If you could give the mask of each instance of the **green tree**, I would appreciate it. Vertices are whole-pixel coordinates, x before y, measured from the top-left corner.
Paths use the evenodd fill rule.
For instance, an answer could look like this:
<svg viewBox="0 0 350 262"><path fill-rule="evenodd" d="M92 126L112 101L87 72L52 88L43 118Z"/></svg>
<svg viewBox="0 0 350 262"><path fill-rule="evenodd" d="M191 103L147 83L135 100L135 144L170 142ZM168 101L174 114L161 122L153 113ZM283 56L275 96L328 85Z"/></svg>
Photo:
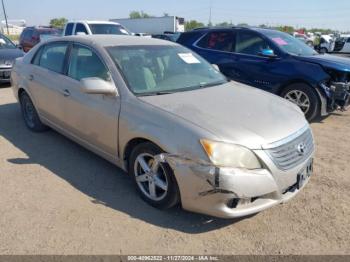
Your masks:
<svg viewBox="0 0 350 262"><path fill-rule="evenodd" d="M153 16L148 14L142 11L131 11L129 14L129 18L133 19L146 18L155 17Z"/></svg>
<svg viewBox="0 0 350 262"><path fill-rule="evenodd" d="M191 20L185 23L185 30L188 31L192 30L196 28L204 27L204 24L195 20Z"/></svg>
<svg viewBox="0 0 350 262"><path fill-rule="evenodd" d="M249 24L245 23L240 23L236 25L239 27L249 27Z"/></svg>
<svg viewBox="0 0 350 262"><path fill-rule="evenodd" d="M287 26L280 26L276 28L277 30L291 34L292 34L296 31L295 30L293 26L289 26L285 25Z"/></svg>
<svg viewBox="0 0 350 262"><path fill-rule="evenodd" d="M50 20L50 26L53 26L51 27L62 29L64 26L68 21L67 19L62 17L63 18L54 18Z"/></svg>
<svg viewBox="0 0 350 262"><path fill-rule="evenodd" d="M216 26L221 27L227 27L232 26L234 25L230 22L220 22L222 23L217 23Z"/></svg>

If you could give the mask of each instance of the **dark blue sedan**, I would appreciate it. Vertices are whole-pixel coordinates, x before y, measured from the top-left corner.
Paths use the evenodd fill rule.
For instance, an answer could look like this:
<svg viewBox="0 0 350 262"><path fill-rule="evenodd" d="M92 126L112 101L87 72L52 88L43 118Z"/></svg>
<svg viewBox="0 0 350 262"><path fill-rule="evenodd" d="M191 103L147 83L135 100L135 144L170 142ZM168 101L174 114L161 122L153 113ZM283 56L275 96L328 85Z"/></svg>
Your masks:
<svg viewBox="0 0 350 262"><path fill-rule="evenodd" d="M210 62L219 66L220 71L229 78L276 94L285 98L298 105L302 110L309 121L320 115L324 116L335 109L345 109L349 102L350 82L350 59L327 55L321 55L299 40L285 33L274 30L255 28L245 28L235 27L233 28L203 28L184 33L180 37L177 42L192 49Z"/></svg>

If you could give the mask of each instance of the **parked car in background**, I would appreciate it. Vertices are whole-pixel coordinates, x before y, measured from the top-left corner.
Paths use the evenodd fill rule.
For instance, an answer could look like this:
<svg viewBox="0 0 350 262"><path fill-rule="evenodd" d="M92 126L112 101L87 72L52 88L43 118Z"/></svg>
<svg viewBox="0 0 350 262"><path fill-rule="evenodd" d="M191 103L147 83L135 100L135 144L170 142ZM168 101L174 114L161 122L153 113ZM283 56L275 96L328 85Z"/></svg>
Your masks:
<svg viewBox="0 0 350 262"><path fill-rule="evenodd" d="M15 59L24 55L24 52L18 48L17 47L13 42L6 37L4 35L0 34L0 83L6 83L10 82L10 78L11 72Z"/></svg>
<svg viewBox="0 0 350 262"><path fill-rule="evenodd" d="M177 42L192 49L205 58L212 64L218 65L221 71L229 78L276 94L298 105L302 110L309 122L319 115L323 116L332 111L340 108L345 109L349 102L350 70L350 60L345 58L319 54L314 50L292 36L279 31L257 28L207 28L190 31L181 35Z"/></svg>
<svg viewBox="0 0 350 262"><path fill-rule="evenodd" d="M44 41L52 37L57 37L62 35L61 31L58 29L53 28L49 27L40 26L38 27L26 27L22 32L20 36L19 43L20 48L22 48L24 52L27 52L36 45L42 41Z"/></svg>
<svg viewBox="0 0 350 262"><path fill-rule="evenodd" d="M150 38L153 36L147 33L134 33L131 35L142 37L146 37Z"/></svg>
<svg viewBox="0 0 350 262"><path fill-rule="evenodd" d="M303 34L295 34L294 37L306 44L311 47L315 46L314 45L314 43L312 39Z"/></svg>
<svg viewBox="0 0 350 262"><path fill-rule="evenodd" d="M335 47L335 41L332 35L321 35L320 37L320 41L319 45L315 46L315 48L318 52L322 54L329 53L333 52Z"/></svg>
<svg viewBox="0 0 350 262"><path fill-rule="evenodd" d="M120 24L115 22L103 21L89 21L83 20L81 21L72 21L67 23L64 28L63 34L64 36L75 35L90 35L101 34L122 35L130 35L130 32L124 27Z"/></svg>
<svg viewBox="0 0 350 262"><path fill-rule="evenodd" d="M173 42L176 42L180 35L180 33L176 33L164 32L164 34L156 35L152 35L153 38L156 38L166 40Z"/></svg>
<svg viewBox="0 0 350 262"><path fill-rule="evenodd" d="M152 38L154 38L170 41L174 42L176 41L172 41L171 37L169 35L161 34L155 34L157 35L152 35Z"/></svg>
<svg viewBox="0 0 350 262"><path fill-rule="evenodd" d="M334 52L345 53L350 53L350 35L341 35L335 42Z"/></svg>
<svg viewBox="0 0 350 262"><path fill-rule="evenodd" d="M188 49L175 43L155 39L129 36L73 36L52 40L37 47L16 63L12 79L14 96L19 99L25 123L32 131L43 131L50 126L129 172L141 197L152 206L159 208L168 208L181 202L183 209L225 218L240 217L256 213L291 199L304 187L312 173L314 146L312 132L300 109L293 104L274 95L228 80L201 57Z"/></svg>

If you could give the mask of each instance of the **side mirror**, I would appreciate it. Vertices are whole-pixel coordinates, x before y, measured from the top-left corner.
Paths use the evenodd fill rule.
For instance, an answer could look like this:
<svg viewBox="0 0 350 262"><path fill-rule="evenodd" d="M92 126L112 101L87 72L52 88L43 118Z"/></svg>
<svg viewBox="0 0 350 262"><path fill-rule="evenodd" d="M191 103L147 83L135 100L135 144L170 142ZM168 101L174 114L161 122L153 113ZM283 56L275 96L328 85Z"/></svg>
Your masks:
<svg viewBox="0 0 350 262"><path fill-rule="evenodd" d="M273 50L271 49L264 49L260 52L260 56L261 56L269 58L276 58L277 56L275 55Z"/></svg>
<svg viewBox="0 0 350 262"><path fill-rule="evenodd" d="M212 64L212 66L216 71L220 72L220 69L218 65L216 64Z"/></svg>
<svg viewBox="0 0 350 262"><path fill-rule="evenodd" d="M84 78L80 80L81 84L81 92L88 94L97 94L112 95L116 95L117 93L116 87L110 82L104 80L100 78L95 77L91 77L89 78Z"/></svg>
<svg viewBox="0 0 350 262"><path fill-rule="evenodd" d="M81 36L83 36L88 35L84 32L77 32L76 35Z"/></svg>
<svg viewBox="0 0 350 262"><path fill-rule="evenodd" d="M0 38L0 45L5 45L6 43L4 39Z"/></svg>

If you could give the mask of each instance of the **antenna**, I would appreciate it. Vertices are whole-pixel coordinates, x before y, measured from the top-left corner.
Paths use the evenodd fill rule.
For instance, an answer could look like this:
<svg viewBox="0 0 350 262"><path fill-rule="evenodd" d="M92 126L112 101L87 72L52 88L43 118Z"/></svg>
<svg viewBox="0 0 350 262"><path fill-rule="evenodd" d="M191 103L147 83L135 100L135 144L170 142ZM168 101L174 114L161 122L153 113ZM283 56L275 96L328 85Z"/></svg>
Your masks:
<svg viewBox="0 0 350 262"><path fill-rule="evenodd" d="M5 19L6 23L7 33L9 36L9 29L8 24L7 17L5 9L4 2L5 1L1 0L2 2L2 6Z"/></svg>
<svg viewBox="0 0 350 262"><path fill-rule="evenodd" d="M212 0L210 0L209 16L209 24L207 25L211 26L212 24Z"/></svg>

